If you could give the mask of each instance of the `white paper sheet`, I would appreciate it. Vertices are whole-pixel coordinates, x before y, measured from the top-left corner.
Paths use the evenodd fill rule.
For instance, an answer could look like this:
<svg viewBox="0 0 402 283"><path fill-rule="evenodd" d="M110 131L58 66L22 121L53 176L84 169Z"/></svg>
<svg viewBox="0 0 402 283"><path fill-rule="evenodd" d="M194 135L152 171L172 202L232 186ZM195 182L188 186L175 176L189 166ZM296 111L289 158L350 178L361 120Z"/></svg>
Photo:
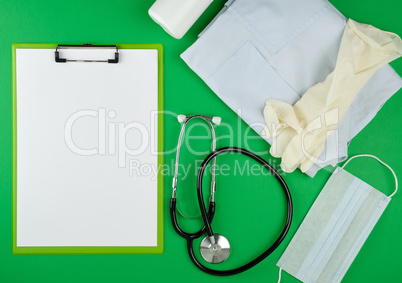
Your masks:
<svg viewBox="0 0 402 283"><path fill-rule="evenodd" d="M119 64L95 63L54 63L54 49L16 49L17 107L17 247L95 246L157 246L157 172L147 173L150 169L157 170L157 128L158 92L158 50L120 50L120 60ZM63 50L63 58L77 55L78 50ZM113 53L105 49L105 58L113 58Z"/></svg>

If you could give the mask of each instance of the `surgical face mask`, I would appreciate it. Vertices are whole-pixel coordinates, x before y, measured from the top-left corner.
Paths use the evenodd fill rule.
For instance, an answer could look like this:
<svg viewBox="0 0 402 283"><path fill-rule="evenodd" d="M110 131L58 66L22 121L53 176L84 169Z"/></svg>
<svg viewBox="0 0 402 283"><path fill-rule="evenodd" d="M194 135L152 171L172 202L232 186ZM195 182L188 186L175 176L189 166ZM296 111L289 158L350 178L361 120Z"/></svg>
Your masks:
<svg viewBox="0 0 402 283"><path fill-rule="evenodd" d="M340 282L344 276L380 217L398 188L397 178L393 170L386 164L372 155L359 155L352 158L341 168L337 168L314 203L292 240L277 264L280 268L280 273L282 269L303 282ZM387 196L343 169L346 164L354 158L363 156L373 157L386 166L392 171L396 184L396 188L393 194Z"/></svg>

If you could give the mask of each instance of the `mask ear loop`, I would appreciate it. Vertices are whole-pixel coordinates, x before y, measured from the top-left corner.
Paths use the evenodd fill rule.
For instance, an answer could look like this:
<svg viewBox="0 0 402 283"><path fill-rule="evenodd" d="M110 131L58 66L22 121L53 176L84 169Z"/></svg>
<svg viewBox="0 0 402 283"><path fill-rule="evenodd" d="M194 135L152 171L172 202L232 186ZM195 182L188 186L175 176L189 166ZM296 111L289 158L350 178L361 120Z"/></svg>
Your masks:
<svg viewBox="0 0 402 283"><path fill-rule="evenodd" d="M357 155L352 157L348 160L346 162L341 168L342 169L352 160L359 157L370 157L375 159L388 168L392 173L394 177L395 181L395 191L387 198L392 198L396 193L398 190L398 180L396 175L393 169L387 164L381 160L377 157L372 155L366 154L360 154L362 155Z"/></svg>
<svg viewBox="0 0 402 283"><path fill-rule="evenodd" d="M277 283L280 283L281 279L282 271L284 269L280 268L279 271L278 279Z"/></svg>

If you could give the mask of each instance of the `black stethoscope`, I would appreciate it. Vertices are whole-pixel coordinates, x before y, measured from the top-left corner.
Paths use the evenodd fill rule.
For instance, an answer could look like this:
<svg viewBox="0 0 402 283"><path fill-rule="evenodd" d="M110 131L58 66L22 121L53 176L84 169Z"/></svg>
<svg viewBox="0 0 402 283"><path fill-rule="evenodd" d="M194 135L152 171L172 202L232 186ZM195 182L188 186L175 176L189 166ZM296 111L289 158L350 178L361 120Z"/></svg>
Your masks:
<svg viewBox="0 0 402 283"><path fill-rule="evenodd" d="M213 124L219 125L221 120L219 117L210 117L202 115L196 115L188 117L183 115L179 115L178 119L180 123L184 123L182 127L179 139L176 157L175 172L173 180L173 192L170 204L170 214L173 226L175 230L179 235L187 240L187 246L188 252L193 263L201 270L212 275L225 276L237 274L247 270L260 262L273 252L280 244L286 236L291 224L293 210L290 192L285 182L278 172L267 162L257 155L245 149L233 147L228 147L216 150L216 137ZM208 211L206 210L203 194L202 181L205 170L210 161L216 162L216 156L229 152L243 154L253 159L258 162L270 172L279 182L285 194L287 201L287 219L284 227L279 236L270 247L256 258L243 266L229 270L214 270L204 266L199 262L194 253L193 241L205 234L208 235L201 241L200 252L205 261L212 263L220 263L226 260L230 253L230 246L228 240L223 236L218 234L214 234L211 225L215 211L215 204L214 197L216 184L215 183L215 174L214 165L212 168L212 175L211 194ZM176 193L177 189L178 171L180 151L185 129L189 121L198 118L205 121L210 125L213 139L213 152L206 157L199 169L197 180L197 193L200 210L204 225L198 232L192 233L185 232L179 227L176 214L177 202Z"/></svg>

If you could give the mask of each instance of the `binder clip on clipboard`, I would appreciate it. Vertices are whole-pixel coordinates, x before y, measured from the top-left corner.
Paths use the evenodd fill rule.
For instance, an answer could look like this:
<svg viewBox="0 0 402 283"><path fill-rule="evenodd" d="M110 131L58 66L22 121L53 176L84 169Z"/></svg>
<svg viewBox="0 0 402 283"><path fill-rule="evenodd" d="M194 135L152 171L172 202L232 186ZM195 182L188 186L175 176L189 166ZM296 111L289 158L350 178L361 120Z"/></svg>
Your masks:
<svg viewBox="0 0 402 283"><path fill-rule="evenodd" d="M117 45L100 45L85 44L81 45L58 45L55 52L55 60L57 63L78 62L94 62L107 63L111 63L115 64L119 62L119 51ZM91 57L82 57L85 56L89 56L89 53L85 52L80 52L79 58L73 59L61 58L61 51L65 55L73 55L68 51L74 50L78 50L83 51L90 51ZM102 58L107 50L111 50L111 56L115 55L113 59L104 59ZM98 53L95 51L101 51Z"/></svg>

